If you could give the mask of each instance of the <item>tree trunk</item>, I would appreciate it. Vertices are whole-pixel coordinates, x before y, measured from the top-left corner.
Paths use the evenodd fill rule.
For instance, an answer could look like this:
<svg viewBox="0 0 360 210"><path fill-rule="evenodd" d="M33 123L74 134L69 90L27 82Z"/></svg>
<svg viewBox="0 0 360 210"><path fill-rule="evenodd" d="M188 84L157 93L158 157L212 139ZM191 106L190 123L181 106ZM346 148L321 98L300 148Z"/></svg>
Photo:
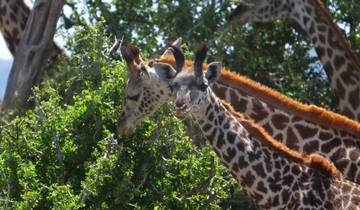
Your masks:
<svg viewBox="0 0 360 210"><path fill-rule="evenodd" d="M20 42L16 52L8 81L2 108L9 109L24 109L29 106L28 99L32 92L31 89L37 80L38 76L41 76L44 70L44 67L54 47L52 43L56 28L56 25L62 10L63 5L65 4L65 0L36 0L32 11L26 25L23 36Z"/></svg>

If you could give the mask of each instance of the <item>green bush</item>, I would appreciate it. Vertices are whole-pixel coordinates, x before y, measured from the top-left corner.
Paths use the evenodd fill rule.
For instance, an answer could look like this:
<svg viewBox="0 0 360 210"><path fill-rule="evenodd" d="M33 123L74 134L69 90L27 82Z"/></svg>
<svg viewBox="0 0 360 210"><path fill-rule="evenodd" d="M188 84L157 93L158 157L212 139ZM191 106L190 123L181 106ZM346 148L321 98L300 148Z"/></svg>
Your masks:
<svg viewBox="0 0 360 210"><path fill-rule="evenodd" d="M34 89L34 97L35 107L22 116L12 120L2 127L2 137L0 147L0 208L5 209L200 209L219 209L231 206L232 193L238 187L230 175L219 163L209 146L195 146L185 134L182 122L171 116L169 108L165 106L154 115L138 126L136 132L131 135L118 137L115 133L119 114L122 103L123 89L127 68L123 62L107 57L106 52L111 44L110 39L102 33L103 29L101 25L87 29L79 29L69 41L73 47L73 55L56 67L55 76L47 81L39 88ZM242 207L251 205L244 197Z"/></svg>

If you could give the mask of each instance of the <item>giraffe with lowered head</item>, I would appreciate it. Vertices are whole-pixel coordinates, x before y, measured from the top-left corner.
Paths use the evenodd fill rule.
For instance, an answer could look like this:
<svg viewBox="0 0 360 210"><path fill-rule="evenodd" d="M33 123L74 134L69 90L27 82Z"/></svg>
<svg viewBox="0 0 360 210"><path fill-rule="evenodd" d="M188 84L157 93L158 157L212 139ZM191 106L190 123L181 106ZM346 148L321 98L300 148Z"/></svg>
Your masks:
<svg viewBox="0 0 360 210"><path fill-rule="evenodd" d="M220 77L221 63L215 62L209 64L204 76L202 64L206 56L206 47L202 46L195 54L194 66L184 66L181 59L175 70L171 65L164 63L154 63L154 68L163 72L161 78L169 83L174 100L174 114L179 117L183 117L190 113L198 123L203 133L223 163L231 172L236 180L243 186L250 197L260 207L264 209L322 209L326 210L345 209L360 209L360 186L343 178L340 172L326 159L318 155L305 155L289 149L284 145L276 141L267 134L264 129L250 120L246 120L229 105L217 97L209 86Z"/></svg>
<svg viewBox="0 0 360 210"><path fill-rule="evenodd" d="M301 104L281 94L241 76L226 70L222 70L219 80L210 86L218 97L230 103L236 111L243 113L244 117L254 120L257 124L261 126L275 139L286 145L290 148L306 154L316 153L326 157L333 162L338 169L343 173L345 178L360 184L360 126L358 123L339 115L315 106L310 106ZM139 51L136 47L131 46L123 48L122 53L125 57L135 57L127 61L129 69L126 85L126 89L125 102L122 113L119 119L119 126L118 130L119 134L123 134L127 131L135 127L136 123L152 113L161 105L170 99L171 93L169 86L166 82L161 79L164 71L153 67L153 61L147 64L140 59L139 55ZM166 49L166 54L157 61L169 64L175 69L184 61L186 67L193 66L193 62L185 60L179 47L180 40L173 43L173 48ZM177 60L172 57L176 54Z"/></svg>
<svg viewBox="0 0 360 210"><path fill-rule="evenodd" d="M349 43L339 28L332 19L330 14L321 0L259 0L255 1L244 1L237 6L230 16L230 20L235 19L242 21L253 21L268 22L282 18L287 18L295 21L305 30L317 53L329 79L330 85L334 92L338 100L338 108L341 113L348 117L360 122L360 62L357 56L351 49Z"/></svg>

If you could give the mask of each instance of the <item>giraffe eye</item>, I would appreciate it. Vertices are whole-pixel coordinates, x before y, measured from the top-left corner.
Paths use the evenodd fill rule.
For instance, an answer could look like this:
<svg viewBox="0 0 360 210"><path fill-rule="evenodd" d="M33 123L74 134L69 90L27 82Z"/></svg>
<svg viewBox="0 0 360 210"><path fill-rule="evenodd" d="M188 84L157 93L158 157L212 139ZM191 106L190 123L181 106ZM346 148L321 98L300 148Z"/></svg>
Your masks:
<svg viewBox="0 0 360 210"><path fill-rule="evenodd" d="M207 88L209 86L207 84L203 83L201 83L199 89L204 92Z"/></svg>
<svg viewBox="0 0 360 210"><path fill-rule="evenodd" d="M141 94L137 94L133 96L126 96L126 99L136 101L139 99L140 95Z"/></svg>

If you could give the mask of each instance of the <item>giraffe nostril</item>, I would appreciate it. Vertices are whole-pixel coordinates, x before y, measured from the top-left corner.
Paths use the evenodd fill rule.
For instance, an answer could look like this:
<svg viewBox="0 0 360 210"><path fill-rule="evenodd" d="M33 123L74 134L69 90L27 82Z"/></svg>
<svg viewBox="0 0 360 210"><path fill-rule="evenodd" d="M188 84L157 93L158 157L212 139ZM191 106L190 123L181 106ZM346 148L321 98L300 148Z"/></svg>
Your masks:
<svg viewBox="0 0 360 210"><path fill-rule="evenodd" d="M181 107L184 103L180 101L176 101L175 105L177 106L175 107Z"/></svg>

